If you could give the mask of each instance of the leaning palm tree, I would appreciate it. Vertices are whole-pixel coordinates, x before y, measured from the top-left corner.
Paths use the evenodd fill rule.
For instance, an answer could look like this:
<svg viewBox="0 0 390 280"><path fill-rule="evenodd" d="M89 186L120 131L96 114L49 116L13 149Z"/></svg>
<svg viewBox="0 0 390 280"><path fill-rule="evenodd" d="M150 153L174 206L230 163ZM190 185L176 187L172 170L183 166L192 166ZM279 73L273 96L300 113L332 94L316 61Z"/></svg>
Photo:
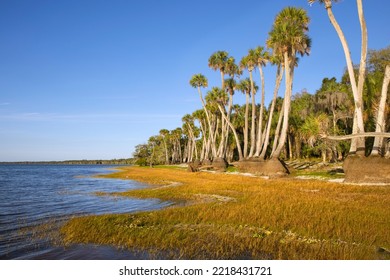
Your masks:
<svg viewBox="0 0 390 280"><path fill-rule="evenodd" d="M291 99L293 79L294 70L296 62L296 57L298 53L302 55L309 54L311 44L311 40L306 33L308 29L309 18L305 10L293 7L287 7L280 12L277 16L274 23L267 42L268 46L272 47L274 54L279 54L283 56L285 69L285 91L283 125L281 131L279 143L273 155L275 157L279 157L282 150L285 144L287 136L289 115L291 104Z"/></svg>
<svg viewBox="0 0 390 280"><path fill-rule="evenodd" d="M208 81L206 77L204 75L200 74L197 74L193 75L190 81L190 85L193 87L198 89L198 91L202 104L203 108L205 112L209 130L210 135L211 139L211 144L213 157L217 156L216 155L216 152L214 142L210 117L209 113L206 107L206 104L203 98L203 95L201 91L201 87L205 88L206 87L208 86Z"/></svg>
<svg viewBox="0 0 390 280"><path fill-rule="evenodd" d="M217 106L217 107L220 112L223 119L225 119L225 120L232 131L235 138L238 153L240 162L242 159L243 161L243 157L240 140L238 136L237 132L234 126L231 122L230 120L230 116L228 116L226 111L225 106L228 101L228 97L226 91L223 90L217 87L213 87L211 91L208 92L207 97L208 102L212 103ZM226 152L227 151L223 151L224 156Z"/></svg>
<svg viewBox="0 0 390 280"><path fill-rule="evenodd" d="M363 102L362 93L363 89L365 68L367 52L367 32L362 5L362 0L357 0L359 16L362 32L362 43L361 60L359 72L359 86L356 82L353 64L352 62L350 50L344 34L340 26L334 16L332 9L332 2L337 2L337 0L308 0L309 4L312 4L318 2L325 5L329 18L338 35L342 45L346 60L355 106L354 130L353 133L364 133L363 108ZM364 153L365 147L365 143L364 138L359 138L356 142L351 145L350 153L355 153L356 151Z"/></svg>
<svg viewBox="0 0 390 280"><path fill-rule="evenodd" d="M228 53L225 51L217 51L211 55L208 61L208 66L214 70L219 70L221 75L222 89L224 89L224 80L225 70L226 64L228 60Z"/></svg>

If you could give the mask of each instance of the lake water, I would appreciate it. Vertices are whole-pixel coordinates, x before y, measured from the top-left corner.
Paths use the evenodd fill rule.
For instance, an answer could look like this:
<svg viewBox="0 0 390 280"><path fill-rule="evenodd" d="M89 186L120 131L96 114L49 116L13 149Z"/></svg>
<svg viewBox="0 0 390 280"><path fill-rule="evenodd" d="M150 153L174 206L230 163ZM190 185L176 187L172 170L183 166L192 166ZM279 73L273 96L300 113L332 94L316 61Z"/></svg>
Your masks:
<svg viewBox="0 0 390 280"><path fill-rule="evenodd" d="M109 173L114 171L108 166L82 165L9 165L0 165L0 259L138 259L146 256L135 255L129 251L118 250L109 246L77 245L65 248L57 246L46 238L37 238L37 229L45 230L42 225L49 223L57 226L73 216L112 213L127 213L157 209L168 206L169 203L151 199L146 200L95 195L94 192L115 192L146 187L145 185L137 182L124 180L94 178L93 175Z"/></svg>

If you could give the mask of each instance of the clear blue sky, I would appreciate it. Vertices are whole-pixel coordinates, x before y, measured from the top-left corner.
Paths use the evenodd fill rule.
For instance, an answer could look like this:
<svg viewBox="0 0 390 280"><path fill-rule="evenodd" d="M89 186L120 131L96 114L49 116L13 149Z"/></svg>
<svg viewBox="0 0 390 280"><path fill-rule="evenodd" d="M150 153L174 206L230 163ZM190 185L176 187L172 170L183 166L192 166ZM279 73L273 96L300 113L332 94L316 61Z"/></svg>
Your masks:
<svg viewBox="0 0 390 280"><path fill-rule="evenodd" d="M302 59L295 75L294 92L299 92L304 88L313 93L319 88L324 77L340 77L345 67L345 61L339 40L327 17L324 7L317 4L310 7L305 0L224 0L193 1L171 0L162 1L92 0L0 0L0 161L88 159L106 159L131 157L135 145L146 142L149 136L157 134L161 128L173 129L181 125L182 116L201 107L196 90L190 87L188 82L193 74L202 73L209 78L210 87L220 85L220 75L207 67L208 57L216 50L226 50L239 61L249 49L264 44L276 14L285 6L299 6L305 8L311 18L309 34L313 41L312 54ZM365 0L364 5L369 35L369 48L374 49L384 48L390 44L389 18L390 0ZM360 60L360 33L355 0L343 0L334 5L334 12L347 37L355 64ZM274 82L275 68L267 67L266 72L267 104L270 99ZM238 92L235 103L242 103L243 99Z"/></svg>

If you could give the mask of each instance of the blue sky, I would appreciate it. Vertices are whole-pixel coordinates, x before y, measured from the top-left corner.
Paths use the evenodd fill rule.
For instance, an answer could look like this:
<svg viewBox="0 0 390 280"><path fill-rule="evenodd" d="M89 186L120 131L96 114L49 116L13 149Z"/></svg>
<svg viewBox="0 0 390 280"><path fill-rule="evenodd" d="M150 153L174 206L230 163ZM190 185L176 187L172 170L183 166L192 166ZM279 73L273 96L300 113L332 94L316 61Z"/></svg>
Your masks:
<svg viewBox="0 0 390 280"><path fill-rule="evenodd" d="M306 89L313 94L319 87L324 77L340 77L345 67L345 60L339 40L327 17L325 9L317 4L310 7L305 0L235 0L191 1L169 0L164 1L88 0L47 1L41 0L0 0L0 161L130 158L135 145L146 142L149 136L157 134L161 128L172 129L181 126L182 116L202 107L196 91L187 83L193 74L202 73L208 77L210 86L220 86L220 75L207 67L208 57L217 50L226 50L239 61L249 49L264 44L276 14L285 6L298 6L306 9L311 19L309 34L313 41L311 56L302 58L295 75L294 93ZM388 46L390 42L389 19L390 1L384 0L363 1L369 33L369 49L379 49ZM341 0L333 10L347 37L354 62L358 63L360 55L360 33L355 0ZM274 81L275 69L269 66L265 69L267 104L271 98ZM243 103L243 96L237 92L235 102Z"/></svg>

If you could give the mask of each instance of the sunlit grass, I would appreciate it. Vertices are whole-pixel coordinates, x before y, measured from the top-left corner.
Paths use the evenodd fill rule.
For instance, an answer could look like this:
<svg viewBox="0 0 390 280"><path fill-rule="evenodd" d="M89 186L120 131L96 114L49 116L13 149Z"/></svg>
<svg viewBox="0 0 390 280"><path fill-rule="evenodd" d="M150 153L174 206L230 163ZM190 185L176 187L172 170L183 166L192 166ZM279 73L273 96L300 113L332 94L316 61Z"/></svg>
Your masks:
<svg viewBox="0 0 390 280"><path fill-rule="evenodd" d="M125 248L148 251L152 256L167 258L200 259L329 259L388 259L390 244L390 188L382 186L354 186L310 180L278 179L266 180L260 178L229 174L216 174L204 172L192 173L177 169L125 167L120 172L104 176L111 178L130 179L151 184L149 188L114 194L140 198L156 198L176 202L176 206L156 211L133 214L116 214L73 218L61 229L65 243L84 243L107 244Z"/></svg>

